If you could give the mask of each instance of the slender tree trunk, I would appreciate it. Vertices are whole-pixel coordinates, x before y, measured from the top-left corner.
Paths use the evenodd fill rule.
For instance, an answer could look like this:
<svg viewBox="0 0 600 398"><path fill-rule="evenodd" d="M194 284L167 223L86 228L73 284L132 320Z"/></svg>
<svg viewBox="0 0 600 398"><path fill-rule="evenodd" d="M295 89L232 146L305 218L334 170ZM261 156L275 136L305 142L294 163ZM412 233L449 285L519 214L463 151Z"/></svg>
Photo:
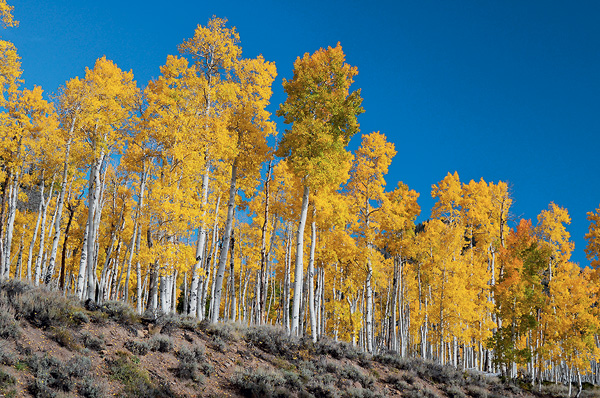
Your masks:
<svg viewBox="0 0 600 398"><path fill-rule="evenodd" d="M292 244L292 233L289 221L286 227L286 244L285 263L284 284L282 292L283 292L282 317L282 322L288 332L292 331L291 330L290 317L290 310L289 305L291 289L290 287L291 281L291 266Z"/></svg>
<svg viewBox="0 0 600 398"><path fill-rule="evenodd" d="M4 222L6 206L8 199L10 190L9 185L12 175L10 168L6 173L6 177L2 185L2 199L0 203L0 280L2 280L2 265L4 262L5 255L4 238L4 228L5 224Z"/></svg>
<svg viewBox="0 0 600 398"><path fill-rule="evenodd" d="M131 273L131 269L133 257L135 249L135 245L139 227L137 220L134 223L132 237L129 249L129 255L127 258L127 267L126 272L125 283L123 289L123 301L128 303L129 297L129 289ZM119 286L121 282L121 278L119 276Z"/></svg>
<svg viewBox="0 0 600 398"><path fill-rule="evenodd" d="M98 159L94 160L90 173L88 200L88 216L87 225L88 229L87 250L87 299L96 300L96 257L95 253L96 237L96 213L100 213L100 199L102 184L100 174L100 170L102 166L104 158L104 150L102 150Z"/></svg>
<svg viewBox="0 0 600 398"><path fill-rule="evenodd" d="M396 261L394 261L394 266L392 286L392 300L391 307L392 305L390 328L390 349L397 352L398 348L397 341L398 343L397 328L396 328L398 313L397 314L398 300L398 266Z"/></svg>
<svg viewBox="0 0 600 398"><path fill-rule="evenodd" d="M35 245L37 238L38 232L40 228L42 217L44 202L44 195L45 185L43 177L41 180L40 194L41 196L39 207L38 205L38 214L33 236L29 248L29 252L27 262L27 281L30 282L32 281L32 271L33 253Z"/></svg>
<svg viewBox="0 0 600 398"><path fill-rule="evenodd" d="M231 308L230 315L231 321L236 322L236 309L237 305L236 300L235 275L235 241L234 234L233 231L230 240L230 265L231 287Z"/></svg>
<svg viewBox="0 0 600 398"><path fill-rule="evenodd" d="M81 301L84 296L84 292L86 279L87 275L87 267L86 269L87 261L87 252L88 244L87 246L89 228L86 223L86 226L84 230L84 234L82 242L82 249L80 261L77 281L77 285L76 294Z"/></svg>
<svg viewBox="0 0 600 398"><path fill-rule="evenodd" d="M205 269L205 276L202 285L202 291L199 297L197 312L200 319L204 319L206 315L206 306L209 283L212 281L214 282L214 277L212 273L212 265L211 261L216 255L216 250L217 244L219 212L220 202L221 197L218 196L214 214L215 214L211 244L211 251L204 265ZM211 289L211 298L213 293Z"/></svg>
<svg viewBox="0 0 600 398"><path fill-rule="evenodd" d="M141 213L143 209L146 181L148 174L145 162L142 167L142 172L140 184L140 192L137 216L138 232L137 231L135 251L137 255L139 253L141 246L141 237L142 233L141 218ZM141 263L138 256L136 263L136 276L137 280L136 289L136 310L138 314L141 314L143 310L143 300L142 295L143 293L142 282ZM125 289L129 289L128 285Z"/></svg>
<svg viewBox="0 0 600 398"><path fill-rule="evenodd" d="M366 337L366 346L367 352L372 353L373 351L373 335L372 331L373 325L373 300L372 281L373 271L371 263L371 259L369 257L368 262L368 266L366 280L365 284L366 296L366 320L365 325Z"/></svg>
<svg viewBox="0 0 600 398"><path fill-rule="evenodd" d="M304 234L309 202L309 188L306 184L304 188L300 218L297 231L297 245L295 263L294 298L293 298L290 336L298 336L300 332L299 327L300 305L302 297L303 269L303 258L304 238Z"/></svg>
<svg viewBox="0 0 600 398"><path fill-rule="evenodd" d="M43 201L42 208L42 217L40 227L41 231L40 236L40 240L38 252L35 263L34 285L39 287L39 284L42 272L42 264L44 248L45 241L46 223L47 213L50 202L52 198L52 190L51 188L47 199L45 199L42 195L41 200Z"/></svg>
<svg viewBox="0 0 600 398"><path fill-rule="evenodd" d="M232 230L235 206L235 197L237 190L237 174L238 160L237 156L233 163L232 168L229 196L227 217L218 268L215 281L215 293L213 299L213 312L210 319L211 323L216 323L219 318L220 307L223 281Z"/></svg>
<svg viewBox="0 0 600 398"><path fill-rule="evenodd" d="M24 233L23 233L20 241L16 267L15 271L14 278L20 280L22 279L22 260L24 245Z"/></svg>
<svg viewBox="0 0 600 398"><path fill-rule="evenodd" d="M14 222L16 214L18 197L20 180L21 173L17 172L14 176L13 184L10 191L9 198L8 216L5 241L4 246L4 263L2 272L0 272L0 279L4 279L9 277L10 271L11 256L13 232L14 232ZM20 145L19 147L19 154L20 152Z"/></svg>
<svg viewBox="0 0 600 398"><path fill-rule="evenodd" d="M264 310L266 303L267 272L267 258L268 254L266 246L267 232L267 228L269 220L269 206L270 184L272 173L272 160L269 160L266 180L265 183L265 202L264 219L261 231L261 268L258 283L258 288L256 289L257 315L257 323L262 324L264 320Z"/></svg>
<svg viewBox="0 0 600 398"><path fill-rule="evenodd" d="M188 307L190 316L197 316L198 286L200 277L199 274L199 270L202 270L203 258L205 251L206 235L207 235L205 218L206 216L206 210L208 199L209 178L210 168L210 163L209 163L204 174L202 184L202 202L203 212L201 224L198 233L196 256L196 261L194 264L192 271L192 278L190 292L190 298Z"/></svg>
<svg viewBox="0 0 600 398"><path fill-rule="evenodd" d="M316 208L313 202L313 207L311 227L311 240L309 264L307 272L308 276L309 302L310 322L312 342L317 342L317 323L315 305L314 276L314 263L315 259L316 237Z"/></svg>
<svg viewBox="0 0 600 398"><path fill-rule="evenodd" d="M48 267L44 282L48 284L53 276L55 267L57 253L61 230L60 226L62 217L62 213L65 194L67 190L68 178L67 172L71 145L71 139L69 138L66 144L65 153L65 158L63 166L61 188L60 194L58 198L55 222L54 225L54 234ZM71 129L71 134L73 133L75 122L74 118Z"/></svg>
<svg viewBox="0 0 600 398"><path fill-rule="evenodd" d="M61 258L61 268L59 280L59 285L61 290L64 290L65 279L66 265L66 254L69 235L70 229L74 215L74 210L68 206L69 217L67 223L65 230L65 234L63 242L63 248Z"/></svg>

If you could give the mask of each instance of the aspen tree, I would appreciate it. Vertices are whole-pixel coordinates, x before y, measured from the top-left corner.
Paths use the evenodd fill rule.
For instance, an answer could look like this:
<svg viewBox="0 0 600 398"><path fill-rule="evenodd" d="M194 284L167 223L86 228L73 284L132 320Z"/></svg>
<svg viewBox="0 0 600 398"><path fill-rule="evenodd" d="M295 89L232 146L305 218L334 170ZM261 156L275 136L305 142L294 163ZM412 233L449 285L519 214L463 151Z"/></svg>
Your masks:
<svg viewBox="0 0 600 398"><path fill-rule="evenodd" d="M374 249L375 237L381 227L374 216L381 208L386 183L384 177L396 152L393 144L386 141L386 136L378 132L363 136L361 146L357 149L351 172L351 177L347 187L349 196L353 199L353 209L359 216L358 223L355 227L355 232L358 236L360 247L366 250L366 278L365 282L366 296L366 312L365 316L366 330L366 348L369 353L373 353L373 324L374 320L373 307L373 291L372 286L374 274L374 265L377 261L377 253Z"/></svg>
<svg viewBox="0 0 600 398"><path fill-rule="evenodd" d="M228 96L232 71L237 61L241 56L241 49L238 44L239 36L235 28L226 28L227 19L213 17L205 27L198 25L192 38L184 41L179 47L179 52L184 55L189 55L193 61L194 83L188 86L191 91L200 102L195 114L200 118L197 127L199 135L207 144L203 151L205 161L201 192L204 216L198 229L197 248L196 253L197 260L192 272L189 307L190 315L196 315L198 297L197 292L200 277L198 273L203 264L206 241L207 230L204 218L206 218L207 197L209 190L209 176L214 163L221 157L227 157L229 135L225 127L227 123L227 114Z"/></svg>
<svg viewBox="0 0 600 398"><path fill-rule="evenodd" d="M235 145L233 149L234 156L231 166L231 180L229 190L228 209L224 232L223 241L215 283L214 307L211 316L211 323L217 322L219 315L223 275L225 269L235 206L235 196L237 191L238 173L243 177L256 176L269 149L266 142L266 137L275 133L275 125L270 119L270 113L265 109L269 102L272 92L271 85L276 76L275 64L266 61L260 56L255 59L244 59L237 62L234 69L238 82L234 85L236 95L233 99L229 130L234 133L233 141Z"/></svg>
<svg viewBox="0 0 600 398"><path fill-rule="evenodd" d="M408 315L410 306L410 299L408 292L409 282L407 260L415 257L414 249L415 245L414 222L420 212L420 208L417 202L418 195L414 190L410 190L406 184L399 182L396 189L385 194L383 198L382 209L377 215L382 228L378 237L378 245L383 248L393 257L395 270L394 279L396 286L393 293L393 308L391 321L392 329L391 338L399 340L390 343L394 350L400 347L399 354L404 357L407 355L409 335ZM395 331L398 324L398 332ZM396 308L398 315L396 319Z"/></svg>
<svg viewBox="0 0 600 398"><path fill-rule="evenodd" d="M294 76L290 81L284 79L283 84L287 97L277 112L277 116L283 116L286 124L292 124L291 130L287 130L279 144L278 155L286 158L290 167L297 176L303 179L304 188L302 204L296 236L297 247L296 251L294 295L292 315L291 335L299 335L299 318L300 302L302 297L304 230L308 210L310 189L328 185L337 186L343 181L330 181L329 176L338 176L336 169L350 157L345 150L346 145L359 128L356 118L362 112L360 90L350 93L349 89L358 70L346 63L342 47L338 44L335 48L321 49L310 56L307 52L302 58L298 57L294 65Z"/></svg>
<svg viewBox="0 0 600 398"><path fill-rule="evenodd" d="M130 124L133 110L140 92L137 88L131 72L123 72L111 61L104 57L97 60L93 69L86 69L86 75L82 92L85 94L80 111L79 122L76 132L78 139L88 142L91 158L89 163L88 198L88 217L85 243L82 249L82 271L87 273L87 299L96 300L96 253L95 248L101 210L100 198L103 190L102 171L105 167L106 161L114 151L119 151L124 145L127 138L126 131ZM79 297L83 299L83 285L84 275L79 273L77 293Z"/></svg>
<svg viewBox="0 0 600 398"><path fill-rule="evenodd" d="M4 184L4 194L7 198L6 209L6 228L2 241L0 279L8 277L10 262L14 225L20 188L27 176L24 172L28 166L28 162L34 162L38 168L51 167L50 159L56 152L52 147L53 133L57 126L56 119L53 106L42 98L42 89L37 86L32 90L26 89L22 91L13 93L10 100L7 104L8 112L0 125L0 135L3 145L0 154L5 163L7 172ZM3 199L2 214L5 211ZM52 174L51 170L46 174Z"/></svg>
<svg viewBox="0 0 600 398"><path fill-rule="evenodd" d="M81 79L73 79L65 85L58 99L58 114L60 125L58 132L64 144L64 159L62 168L60 192L57 204L57 215L54 226L54 234L48 264L48 269L44 279L45 284L49 284L51 279L54 274L61 229L60 227L63 213L63 207L69 179L68 171L72 164L70 157L73 144L74 134L82 104L81 103L85 94L80 91L84 89Z"/></svg>

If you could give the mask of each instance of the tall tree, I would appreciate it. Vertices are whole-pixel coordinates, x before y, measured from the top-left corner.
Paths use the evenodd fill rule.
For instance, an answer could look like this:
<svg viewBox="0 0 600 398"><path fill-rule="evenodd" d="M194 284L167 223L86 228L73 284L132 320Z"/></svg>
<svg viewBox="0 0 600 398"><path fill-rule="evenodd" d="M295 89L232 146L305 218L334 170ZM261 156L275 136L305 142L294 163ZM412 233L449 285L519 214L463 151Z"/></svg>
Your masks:
<svg viewBox="0 0 600 398"><path fill-rule="evenodd" d="M286 131L278 146L278 155L286 158L289 166L298 177L303 179L304 186L302 204L297 231L296 246L294 297L292 309L292 321L290 334L299 335L299 313L302 296L304 232L308 210L310 189L316 189L324 185L340 185L339 167L348 161L350 155L344 150L350 139L360 129L356 118L362 112L360 90L350 92L350 87L358 70L345 62L345 57L340 43L334 48L321 49L310 55L306 52L302 58L298 57L294 64L294 74L291 80L284 79L283 84L287 97L277 112L277 116L283 116L286 124L292 124L292 128Z"/></svg>
<svg viewBox="0 0 600 398"><path fill-rule="evenodd" d="M358 222L354 229L359 241L359 245L366 253L365 259L366 277L365 283L366 297L366 312L365 316L366 332L366 347L368 352L373 352L373 322L374 318L373 309L373 289L372 285L374 273L374 264L380 263L374 246L375 238L381 227L374 215L382 210L381 205L384 200L385 176L396 152L393 144L387 141L385 136L377 131L368 135L363 135L361 145L356 152L347 189L349 194L353 201L353 209L359 215Z"/></svg>
<svg viewBox="0 0 600 398"><path fill-rule="evenodd" d="M211 322L217 322L219 315L222 286L227 257L228 248L230 243L238 181L238 176L255 181L269 148L266 141L266 137L275 133L274 123L270 119L270 113L265 109L269 102L272 92L271 87L276 75L275 65L264 60L262 55L255 59L238 60L234 69L237 80L235 87L236 95L233 99L231 116L228 128L234 134L232 142L234 146L232 150L234 155L231 165L231 176L229 192L227 217L224 232L222 249L220 255L218 268L215 281L216 286L214 295L213 312L211 316Z"/></svg>
<svg viewBox="0 0 600 398"><path fill-rule="evenodd" d="M187 102L190 114L199 119L195 131L190 133L197 137L198 141L206 143L203 149L204 163L200 194L202 199L203 215L197 232L196 263L193 267L188 307L190 315L196 315L200 277L199 273L205 261L205 248L208 230L206 223L210 174L219 158L231 156L225 153L232 150L228 144L230 137L226 127L232 70L241 56L241 48L239 44L239 35L234 27L228 28L226 19L213 17L206 26L198 25L192 38L185 40L179 47L179 52L185 56L190 56L193 62L190 77L185 84L188 93Z"/></svg>
<svg viewBox="0 0 600 398"><path fill-rule="evenodd" d="M75 134L88 144L89 155L88 206L88 216L85 243L82 249L82 258L77 291L78 297L83 298L83 282L87 273L87 298L96 299L96 253L95 249L101 211L101 203L100 199L103 187L102 171L105 167L105 163L114 151L119 151L124 147L128 137L127 133L132 121L133 111L137 105L139 97L139 91L133 78L133 73L120 70L115 63L103 57L97 60L93 69L86 69L86 75L83 84L85 88L79 92L84 96L80 110Z"/></svg>

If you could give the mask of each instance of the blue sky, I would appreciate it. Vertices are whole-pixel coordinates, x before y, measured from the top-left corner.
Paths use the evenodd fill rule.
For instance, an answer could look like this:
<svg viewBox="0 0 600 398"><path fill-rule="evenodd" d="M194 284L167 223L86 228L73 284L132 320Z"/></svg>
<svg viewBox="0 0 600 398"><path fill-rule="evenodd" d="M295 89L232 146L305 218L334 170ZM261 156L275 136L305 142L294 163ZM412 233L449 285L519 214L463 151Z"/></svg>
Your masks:
<svg viewBox="0 0 600 398"><path fill-rule="evenodd" d="M21 27L3 30L2 37L14 42L22 58L26 86L40 85L50 94L72 77L83 76L85 67L92 67L96 59L104 55L125 70L132 70L140 87L157 75L168 54L176 54L178 44L192 36L197 24L205 24L212 15L226 18L239 30L244 56L253 57L260 54L277 65L279 75L274 86L271 112L285 99L280 78L291 78L294 58L341 41L349 63L360 69L354 87L361 88L366 112L359 117L362 132L382 131L398 150L387 179L391 189L401 180L420 193L421 221L429 217L433 201L430 196L431 187L449 172L458 171L463 183L471 180L506 181L512 186L515 218L535 218L552 201L569 210L573 221L569 229L576 246L573 260L584 266L589 263L585 257L586 212L595 210L600 204L600 165L598 156L600 124L600 2L524 1L449 2L445 1L243 1L131 1L9 0ZM349 145L353 150L361 143L358 135ZM278 119L279 131L286 127Z"/></svg>

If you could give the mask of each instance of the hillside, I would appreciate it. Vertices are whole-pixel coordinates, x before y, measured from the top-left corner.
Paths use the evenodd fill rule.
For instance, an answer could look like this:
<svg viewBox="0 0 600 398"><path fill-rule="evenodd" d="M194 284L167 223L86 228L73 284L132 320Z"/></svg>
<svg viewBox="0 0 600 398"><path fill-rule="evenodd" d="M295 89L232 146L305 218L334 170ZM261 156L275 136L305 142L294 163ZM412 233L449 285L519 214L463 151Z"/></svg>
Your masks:
<svg viewBox="0 0 600 398"><path fill-rule="evenodd" d="M244 397L543 397L565 396L567 389L564 385L542 385L542 393L525 391L527 384L504 383L497 378L414 359L403 359L392 353L370 356L360 352L347 344L325 339L314 344L308 340L290 338L283 329L269 326L248 327L233 322L213 325L177 315L160 316L155 319L138 317L131 308L120 302L107 302L99 308L93 305L86 306L75 300L65 298L58 292L33 287L11 279L0 284L0 394L5 397ZM600 391L584 389L582 397L600 396Z"/></svg>

